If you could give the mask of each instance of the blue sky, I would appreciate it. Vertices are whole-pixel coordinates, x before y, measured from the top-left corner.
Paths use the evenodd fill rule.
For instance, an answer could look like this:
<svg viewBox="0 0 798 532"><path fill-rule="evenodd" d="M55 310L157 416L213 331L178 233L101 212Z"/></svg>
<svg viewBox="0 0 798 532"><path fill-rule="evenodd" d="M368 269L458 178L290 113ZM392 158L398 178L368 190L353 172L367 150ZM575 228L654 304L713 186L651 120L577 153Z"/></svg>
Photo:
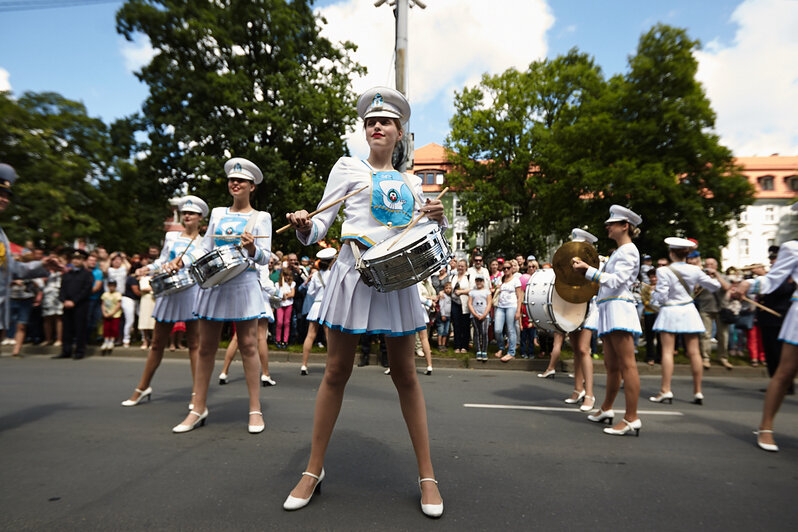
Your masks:
<svg viewBox="0 0 798 532"><path fill-rule="evenodd" d="M701 40L705 47L698 55L700 77L718 115L717 129L722 139L737 155L797 154L798 146L798 4L796 0L644 0L632 1L558 0L426 0L427 9L411 9L409 44L409 96L414 109L409 129L415 133L416 148L433 141L442 145L448 132L454 91L477 81L484 72L499 73L509 67L523 68L533 60L559 55L574 47L593 55L607 76L624 71L641 35L658 21L687 29L690 36ZM55 91L85 104L90 115L109 121L138 111L148 89L132 74L152 53L146 40L130 44L115 32L115 12L123 2L54 9L0 12L0 90L12 90L16 96L25 91ZM368 76L352 84L357 92L374 85L392 85L393 18L387 5L375 9L372 0L321 0L314 4L329 21L323 32L332 40L349 39L361 45L356 58L370 70ZM365 147L358 132L348 140L355 154Z"/></svg>

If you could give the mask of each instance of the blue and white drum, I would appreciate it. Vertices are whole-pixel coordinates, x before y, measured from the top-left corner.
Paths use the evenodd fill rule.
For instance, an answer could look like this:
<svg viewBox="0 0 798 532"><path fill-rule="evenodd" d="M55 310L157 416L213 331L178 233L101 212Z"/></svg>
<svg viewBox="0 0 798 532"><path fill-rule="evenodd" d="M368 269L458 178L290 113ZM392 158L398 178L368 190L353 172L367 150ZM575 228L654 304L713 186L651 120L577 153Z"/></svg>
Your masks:
<svg viewBox="0 0 798 532"><path fill-rule="evenodd" d="M249 265L248 257L238 244L227 244L215 248L203 256L191 265L192 275L201 288L207 288L226 283L246 270Z"/></svg>

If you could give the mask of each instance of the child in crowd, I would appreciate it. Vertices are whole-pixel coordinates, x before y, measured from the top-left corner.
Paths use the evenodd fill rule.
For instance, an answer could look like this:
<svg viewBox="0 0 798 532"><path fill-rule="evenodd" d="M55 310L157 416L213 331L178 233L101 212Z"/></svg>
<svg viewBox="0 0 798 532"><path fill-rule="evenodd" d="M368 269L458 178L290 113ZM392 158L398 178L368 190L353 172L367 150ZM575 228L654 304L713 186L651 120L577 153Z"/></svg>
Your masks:
<svg viewBox="0 0 798 532"><path fill-rule="evenodd" d="M276 310L276 343L277 347L286 348L288 343L291 320L292 308L296 290L296 285L292 272L288 267L288 263L283 263L283 268L278 283L278 293L281 299L280 307Z"/></svg>
<svg viewBox="0 0 798 532"><path fill-rule="evenodd" d="M490 321L489 316L492 304L492 296L490 291L485 286L485 277L481 274L475 275L475 288L469 292L468 306L474 328L474 345L476 352L476 360L487 361L488 332Z"/></svg>
<svg viewBox="0 0 798 532"><path fill-rule="evenodd" d="M442 351L447 349L446 345L448 339L451 321L451 306L452 284L448 280L444 285L443 290L439 292L438 303L437 332L438 350Z"/></svg>
<svg viewBox="0 0 798 532"><path fill-rule="evenodd" d="M115 339L119 333L119 326L122 314L121 302L122 300L122 294L116 290L117 286L117 282L110 278L107 283L107 291L101 296L103 320L103 332L104 342L101 348L103 354L109 353L113 350Z"/></svg>

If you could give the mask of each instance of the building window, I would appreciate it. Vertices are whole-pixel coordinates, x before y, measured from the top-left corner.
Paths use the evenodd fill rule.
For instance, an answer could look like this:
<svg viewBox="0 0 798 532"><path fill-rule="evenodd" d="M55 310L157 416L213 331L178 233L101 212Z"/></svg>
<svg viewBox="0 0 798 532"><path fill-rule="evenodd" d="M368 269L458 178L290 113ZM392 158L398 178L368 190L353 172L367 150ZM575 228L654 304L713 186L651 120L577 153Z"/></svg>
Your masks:
<svg viewBox="0 0 798 532"><path fill-rule="evenodd" d="M518 224L521 220L521 211L520 207L515 206L517 207L513 207L512 215L513 217L513 222L514 224Z"/></svg>
<svg viewBox="0 0 798 532"><path fill-rule="evenodd" d="M767 241L767 247L769 248L773 246L775 246L775 238L768 238Z"/></svg>
<svg viewBox="0 0 798 532"><path fill-rule="evenodd" d="M748 222L749 217L748 216L748 211L746 207L746 210L743 211L740 216L740 222L743 224L747 224Z"/></svg>
<svg viewBox="0 0 798 532"><path fill-rule="evenodd" d="M436 178L435 184L440 185L444 184L444 173L440 172L436 174ZM796 179L796 183L798 183L798 179Z"/></svg>
<svg viewBox="0 0 798 532"><path fill-rule="evenodd" d="M467 248L467 233L463 232L456 232L455 235L455 251L465 251Z"/></svg>
<svg viewBox="0 0 798 532"><path fill-rule="evenodd" d="M785 178L785 182L787 183L788 187L789 190L793 192L798 192L798 176L796 175L792 175L794 176L789 176Z"/></svg>
<svg viewBox="0 0 798 532"><path fill-rule="evenodd" d="M457 217L462 217L463 215L462 207L460 202L458 198L453 199L453 208L454 216Z"/></svg>
<svg viewBox="0 0 798 532"><path fill-rule="evenodd" d="M759 186L762 191L770 191L774 190L774 180L773 176L767 175L769 176L763 176L758 178Z"/></svg>
<svg viewBox="0 0 798 532"><path fill-rule="evenodd" d="M740 252L742 256L748 256L749 254L749 240L746 238L742 238L744 239L740 239Z"/></svg>
<svg viewBox="0 0 798 532"><path fill-rule="evenodd" d="M765 214L764 216L765 222L774 222L775 218L774 207L766 207L765 210Z"/></svg>

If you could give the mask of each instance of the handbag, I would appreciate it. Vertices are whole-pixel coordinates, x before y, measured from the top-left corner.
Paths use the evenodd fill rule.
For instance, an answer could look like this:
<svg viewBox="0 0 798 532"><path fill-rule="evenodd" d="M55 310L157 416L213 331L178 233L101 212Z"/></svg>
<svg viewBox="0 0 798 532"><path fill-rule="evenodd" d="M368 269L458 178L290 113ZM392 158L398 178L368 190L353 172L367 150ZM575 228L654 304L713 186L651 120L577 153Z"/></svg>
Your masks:
<svg viewBox="0 0 798 532"><path fill-rule="evenodd" d="M731 309L727 308L721 308L719 312L719 318L722 323L728 324L732 324L737 323L738 317Z"/></svg>

